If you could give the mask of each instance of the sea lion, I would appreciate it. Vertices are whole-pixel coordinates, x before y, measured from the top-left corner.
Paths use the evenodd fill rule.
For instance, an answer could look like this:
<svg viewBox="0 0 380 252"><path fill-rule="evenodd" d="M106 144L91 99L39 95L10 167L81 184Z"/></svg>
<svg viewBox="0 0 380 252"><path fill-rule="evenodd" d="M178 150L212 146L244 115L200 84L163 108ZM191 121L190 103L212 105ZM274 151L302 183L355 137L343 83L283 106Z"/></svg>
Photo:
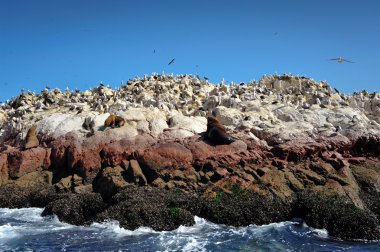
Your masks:
<svg viewBox="0 0 380 252"><path fill-rule="evenodd" d="M104 125L104 127L111 127L113 128L117 126L117 127L121 127L124 126L125 122L125 120L121 117L116 115L112 115L112 114L105 120Z"/></svg>
<svg viewBox="0 0 380 252"><path fill-rule="evenodd" d="M26 137L26 142L24 148L27 149L28 149L40 146L39 145L39 141L36 135L36 125L33 125L28 131Z"/></svg>
<svg viewBox="0 0 380 252"><path fill-rule="evenodd" d="M212 143L217 145L228 144L229 144L235 141L232 137L228 135L224 126L220 123L218 119L212 116L208 116L210 117L207 117L207 131L206 129L205 139L209 140Z"/></svg>

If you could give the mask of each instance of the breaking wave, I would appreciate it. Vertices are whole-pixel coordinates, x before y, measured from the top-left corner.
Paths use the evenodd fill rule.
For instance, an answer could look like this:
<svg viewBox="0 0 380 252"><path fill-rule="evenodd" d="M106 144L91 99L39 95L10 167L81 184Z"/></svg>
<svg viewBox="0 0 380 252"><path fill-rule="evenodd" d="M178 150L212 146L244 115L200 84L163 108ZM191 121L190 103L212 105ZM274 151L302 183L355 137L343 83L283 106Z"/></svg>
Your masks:
<svg viewBox="0 0 380 252"><path fill-rule="evenodd" d="M195 216L195 224L191 226L181 226L175 230L158 232L146 227L141 227L135 230L128 230L120 227L119 222L112 220L102 223L95 223L86 227L72 225L60 222L55 216L41 217L43 209L37 208L9 209L1 208L0 213L0 250L31 251L49 251L53 250L70 251L156 251L292 251L375 251L380 247L380 242L350 242L335 240L329 237L326 230L314 229L307 226L300 220L289 221L258 226L252 225L237 228L213 223Z"/></svg>

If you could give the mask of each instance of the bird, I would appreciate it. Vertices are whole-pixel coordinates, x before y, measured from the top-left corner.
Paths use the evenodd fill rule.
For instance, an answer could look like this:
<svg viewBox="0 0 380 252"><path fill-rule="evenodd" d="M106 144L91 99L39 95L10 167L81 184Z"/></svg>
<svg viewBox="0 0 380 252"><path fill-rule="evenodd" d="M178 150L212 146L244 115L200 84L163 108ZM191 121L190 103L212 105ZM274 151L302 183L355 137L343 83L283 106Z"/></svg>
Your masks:
<svg viewBox="0 0 380 252"><path fill-rule="evenodd" d="M174 58L167 64L169 65L173 64L175 60L175 58Z"/></svg>
<svg viewBox="0 0 380 252"><path fill-rule="evenodd" d="M335 127L335 132L337 132L342 131L342 127L338 125L338 126Z"/></svg>
<svg viewBox="0 0 380 252"><path fill-rule="evenodd" d="M206 76L204 76L205 81L206 80L208 80L210 79Z"/></svg>
<svg viewBox="0 0 380 252"><path fill-rule="evenodd" d="M328 60L333 61L337 61L339 63L347 62L352 63L356 63L349 60L345 59L341 57L338 58L333 58Z"/></svg>
<svg viewBox="0 0 380 252"><path fill-rule="evenodd" d="M157 51L154 49L153 52L154 53Z"/></svg>

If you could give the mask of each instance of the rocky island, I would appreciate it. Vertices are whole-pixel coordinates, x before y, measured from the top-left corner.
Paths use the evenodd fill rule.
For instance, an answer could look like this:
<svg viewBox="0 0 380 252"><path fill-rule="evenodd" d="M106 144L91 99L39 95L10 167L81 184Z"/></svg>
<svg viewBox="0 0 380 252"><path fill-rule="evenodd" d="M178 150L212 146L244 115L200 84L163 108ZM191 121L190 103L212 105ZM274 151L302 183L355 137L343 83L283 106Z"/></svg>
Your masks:
<svg viewBox="0 0 380 252"><path fill-rule="evenodd" d="M145 225L157 230L172 230L181 225L192 225L196 215L218 223L236 226L254 224L258 225L300 218L313 228L326 228L331 236L351 240L359 239L380 240L380 94L361 91L348 96L331 87L325 82L317 82L309 78L289 75L271 75L250 83L212 84L205 79L190 75L175 76L154 74L141 78L133 78L116 90L104 85L83 92L45 88L39 95L26 91L0 106L0 208L44 207L43 215L55 214L62 221L77 225L86 225L111 219L119 221L120 225L131 230ZM223 132L211 132L210 117L223 127ZM229 141L217 141L221 135Z"/></svg>

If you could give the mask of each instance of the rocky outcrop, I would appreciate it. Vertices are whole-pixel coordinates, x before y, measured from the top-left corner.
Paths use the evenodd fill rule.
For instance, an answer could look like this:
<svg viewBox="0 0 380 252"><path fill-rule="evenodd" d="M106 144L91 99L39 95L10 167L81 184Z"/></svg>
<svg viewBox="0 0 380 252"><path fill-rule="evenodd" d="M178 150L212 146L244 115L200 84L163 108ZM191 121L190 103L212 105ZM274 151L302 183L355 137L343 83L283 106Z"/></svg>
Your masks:
<svg viewBox="0 0 380 252"><path fill-rule="evenodd" d="M380 217L380 127L376 119L377 110L366 103L377 104L378 94L359 93L349 97L332 91L326 83L316 83L312 80L293 76L266 76L258 83L239 85L212 85L188 75L177 77L155 75L142 79L134 79L117 91L103 86L81 93L61 92L57 90L45 90L40 95L24 94L4 105L4 116L11 119L1 123L0 180L0 207L45 207L44 215L55 214L63 221L78 225L87 225L94 221L117 219L123 227L132 229L142 226L149 226L157 230L170 230L182 225L192 225L194 214L219 223L238 226L282 221L300 217L310 226L327 229L331 235L345 239L380 239L379 223ZM207 116L211 113L225 126L227 133L236 140L229 144L216 145L206 140ZM38 147L25 150L22 145L28 125L37 124ZM104 128L104 122L111 113L125 119L125 124L114 128Z"/></svg>

